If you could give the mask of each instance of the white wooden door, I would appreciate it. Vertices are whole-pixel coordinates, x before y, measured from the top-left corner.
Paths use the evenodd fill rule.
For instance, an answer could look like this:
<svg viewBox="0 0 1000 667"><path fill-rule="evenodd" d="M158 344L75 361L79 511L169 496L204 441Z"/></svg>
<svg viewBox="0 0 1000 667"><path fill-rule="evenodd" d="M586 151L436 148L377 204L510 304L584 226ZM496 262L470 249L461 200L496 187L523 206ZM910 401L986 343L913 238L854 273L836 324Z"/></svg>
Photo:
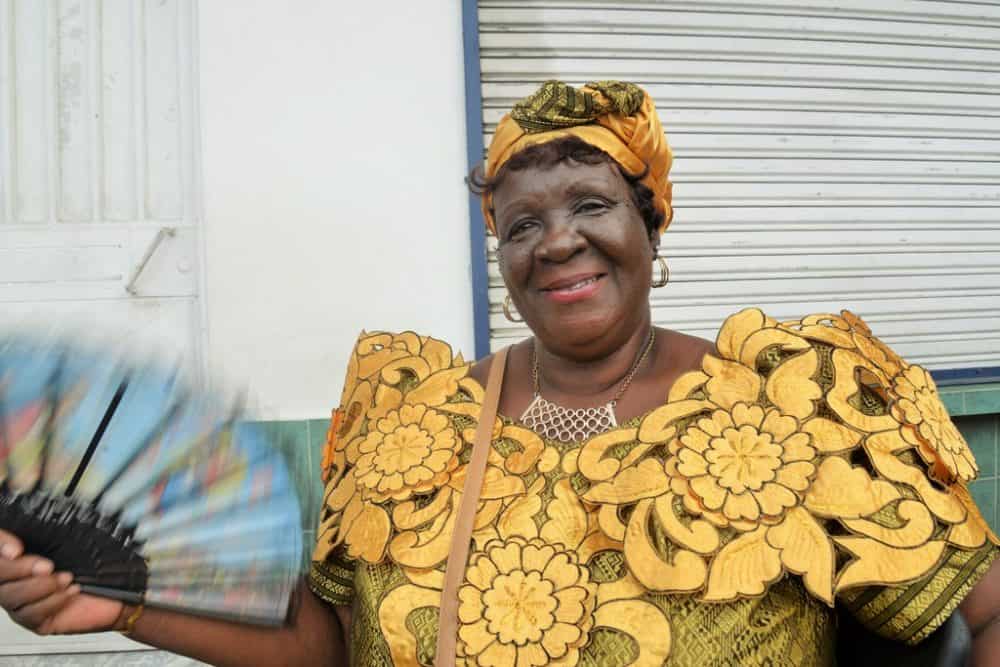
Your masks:
<svg viewBox="0 0 1000 667"><path fill-rule="evenodd" d="M0 326L73 327L76 333L148 353L150 349L183 355L192 371L200 369L200 261L194 0L0 0ZM136 645L114 635L39 638L17 629L0 614L0 655L41 652L105 650Z"/></svg>
<svg viewBox="0 0 1000 667"><path fill-rule="evenodd" d="M0 0L0 269L0 325L24 321L71 322L117 340L151 342L196 360L199 350L199 280L197 120L195 101L193 0Z"/></svg>

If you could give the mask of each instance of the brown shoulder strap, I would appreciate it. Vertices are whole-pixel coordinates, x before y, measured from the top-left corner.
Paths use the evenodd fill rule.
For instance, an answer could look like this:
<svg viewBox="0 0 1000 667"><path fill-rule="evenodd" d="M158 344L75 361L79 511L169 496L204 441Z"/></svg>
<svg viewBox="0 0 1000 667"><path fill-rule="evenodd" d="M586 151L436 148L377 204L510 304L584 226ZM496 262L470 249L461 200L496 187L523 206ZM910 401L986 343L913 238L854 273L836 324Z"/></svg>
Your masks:
<svg viewBox="0 0 1000 667"><path fill-rule="evenodd" d="M455 663L457 638L458 590L464 578L473 530L475 514L483 481L498 404L509 347L497 352L492 362L476 431L471 458L467 466L467 472L454 528L451 546L446 565L445 576L440 608L437 643L434 667L453 667Z"/></svg>

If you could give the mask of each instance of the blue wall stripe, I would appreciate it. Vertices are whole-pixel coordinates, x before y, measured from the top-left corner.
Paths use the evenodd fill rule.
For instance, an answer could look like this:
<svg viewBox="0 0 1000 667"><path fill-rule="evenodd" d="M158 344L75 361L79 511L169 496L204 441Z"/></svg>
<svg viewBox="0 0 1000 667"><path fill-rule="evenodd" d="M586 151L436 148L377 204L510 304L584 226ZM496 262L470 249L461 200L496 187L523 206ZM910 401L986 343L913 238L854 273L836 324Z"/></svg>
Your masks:
<svg viewBox="0 0 1000 667"><path fill-rule="evenodd" d="M942 386L1000 382L1000 367L981 367L977 368L957 369L946 369L930 371L935 383Z"/></svg>
<svg viewBox="0 0 1000 667"><path fill-rule="evenodd" d="M465 85L465 106L467 161L469 169L482 162L484 154L482 112L480 55L477 0L462 0L462 19ZM485 225L478 196L470 194L469 200L470 238L470 262L473 297L473 314L475 353L477 359L488 356L490 349L489 300Z"/></svg>

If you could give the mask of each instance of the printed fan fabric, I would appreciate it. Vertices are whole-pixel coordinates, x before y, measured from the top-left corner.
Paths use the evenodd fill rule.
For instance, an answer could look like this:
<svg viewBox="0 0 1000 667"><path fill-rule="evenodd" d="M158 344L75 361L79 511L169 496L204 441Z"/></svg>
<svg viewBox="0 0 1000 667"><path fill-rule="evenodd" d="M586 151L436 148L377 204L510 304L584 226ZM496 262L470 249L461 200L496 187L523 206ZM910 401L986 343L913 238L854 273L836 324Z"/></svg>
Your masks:
<svg viewBox="0 0 1000 667"><path fill-rule="evenodd" d="M130 358L111 348L83 344L64 335L49 338L38 333L0 332L0 526L25 536L26 548L49 558L59 570L71 571L82 592L209 616L275 626L286 621L291 596L300 579L303 547L296 488L284 461L260 426L240 420L243 413L224 396L204 393L183 380L176 370L142 357Z"/></svg>
<svg viewBox="0 0 1000 667"><path fill-rule="evenodd" d="M832 664L835 629L832 608L837 598L871 629L902 641L917 643L942 623L996 558L996 540L965 488L979 470L969 448L949 418L927 370L902 360L849 311L781 323L752 308L728 318L718 334L716 355L705 355L701 369L677 379L663 405L636 420L575 446L549 442L509 419L497 418L460 603L457 665L564 665L759 664L793 656L797 664ZM334 414L323 463L326 492L310 579L312 590L332 604L354 604L355 664L412 665L432 663L444 567L484 389L468 375L470 365L440 341L410 333L361 335L350 361L340 408Z"/></svg>

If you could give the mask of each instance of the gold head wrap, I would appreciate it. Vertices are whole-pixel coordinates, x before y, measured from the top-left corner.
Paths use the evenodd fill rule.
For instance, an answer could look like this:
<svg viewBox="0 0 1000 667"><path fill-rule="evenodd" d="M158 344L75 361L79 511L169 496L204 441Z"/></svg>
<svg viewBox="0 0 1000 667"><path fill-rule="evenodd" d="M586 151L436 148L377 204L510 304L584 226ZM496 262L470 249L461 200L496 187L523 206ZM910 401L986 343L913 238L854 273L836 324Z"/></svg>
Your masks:
<svg viewBox="0 0 1000 667"><path fill-rule="evenodd" d="M665 215L659 231L663 232L672 219L671 184L667 178L673 158L652 99L643 89L633 83L614 81L591 82L578 89L555 80L544 83L536 93L520 102L500 121L488 151L486 177L493 178L513 155L530 146L566 137L574 136L608 153L625 171L636 175L647 172L641 182L653 191L655 207ZM485 193L482 204L485 221L491 232L497 233L492 213L492 193Z"/></svg>

